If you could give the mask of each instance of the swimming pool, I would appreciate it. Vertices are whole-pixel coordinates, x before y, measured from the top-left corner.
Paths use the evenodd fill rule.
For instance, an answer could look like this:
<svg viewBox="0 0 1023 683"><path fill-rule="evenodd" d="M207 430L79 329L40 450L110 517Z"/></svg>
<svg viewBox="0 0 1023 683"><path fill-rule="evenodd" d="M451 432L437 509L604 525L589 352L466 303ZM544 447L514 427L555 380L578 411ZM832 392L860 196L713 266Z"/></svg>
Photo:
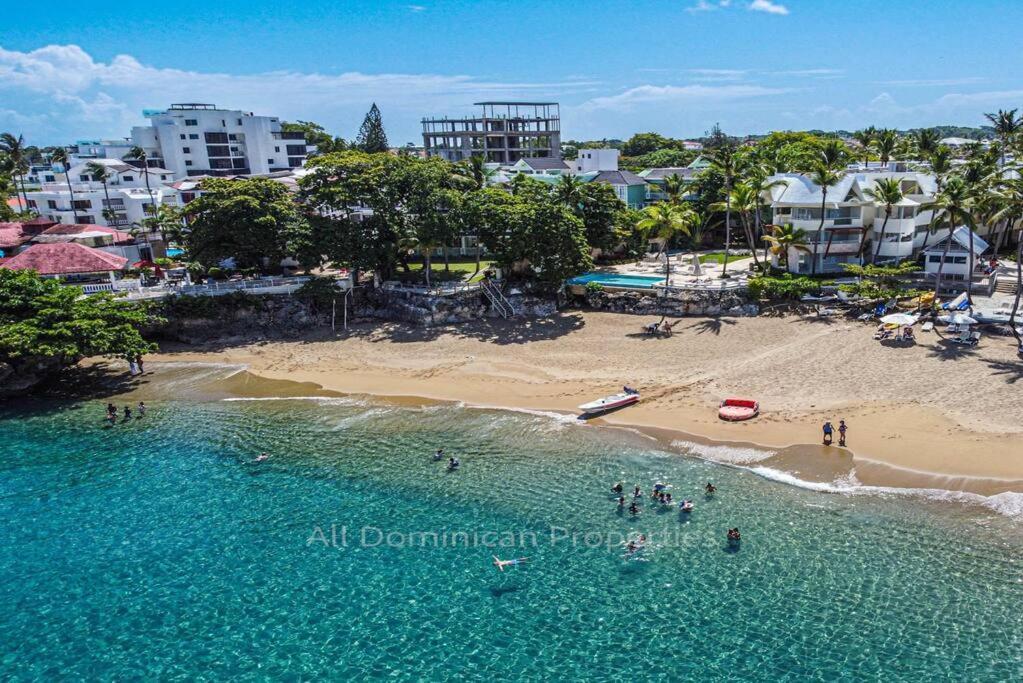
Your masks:
<svg viewBox="0 0 1023 683"><path fill-rule="evenodd" d="M652 289L656 284L664 282L664 278L659 276L648 276L616 273L592 272L567 280L568 285L584 285L595 282L604 286L637 289Z"/></svg>
<svg viewBox="0 0 1023 683"><path fill-rule="evenodd" d="M184 249L178 248L170 247L172 248L167 248L166 253L167 257L174 258L180 256L184 253Z"/></svg>

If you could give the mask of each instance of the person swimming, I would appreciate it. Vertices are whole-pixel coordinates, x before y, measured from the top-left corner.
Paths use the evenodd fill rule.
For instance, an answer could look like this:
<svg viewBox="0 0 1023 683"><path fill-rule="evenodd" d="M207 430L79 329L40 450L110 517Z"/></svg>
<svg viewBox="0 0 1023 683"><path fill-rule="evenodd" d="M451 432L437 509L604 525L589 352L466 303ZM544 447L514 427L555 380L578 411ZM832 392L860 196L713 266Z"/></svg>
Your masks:
<svg viewBox="0 0 1023 683"><path fill-rule="evenodd" d="M633 498L637 498L641 497L642 493L641 489L640 489L639 485L636 485L633 492Z"/></svg>
<svg viewBox="0 0 1023 683"><path fill-rule="evenodd" d="M742 539L738 528L728 529L727 538L729 542L738 542Z"/></svg>
<svg viewBox="0 0 1023 683"><path fill-rule="evenodd" d="M629 512L633 515L638 515L639 513L639 509L635 502L634 502L630 505L629 510Z"/></svg>
<svg viewBox="0 0 1023 683"><path fill-rule="evenodd" d="M611 489L611 491L615 493L620 494L623 492L623 483L621 482L617 482Z"/></svg>
<svg viewBox="0 0 1023 683"><path fill-rule="evenodd" d="M501 571L503 572L506 566L516 566L528 562L528 557L510 559L508 560L501 560L495 554L493 564Z"/></svg>
<svg viewBox="0 0 1023 683"><path fill-rule="evenodd" d="M625 504L625 497L623 496L619 496L618 501L618 508L623 508Z"/></svg>
<svg viewBox="0 0 1023 683"><path fill-rule="evenodd" d="M708 482L705 488L705 490L708 495L713 494L716 490L716 488L712 483Z"/></svg>
<svg viewBox="0 0 1023 683"><path fill-rule="evenodd" d="M255 458L253 462L261 462L267 460L270 456L266 453L264 452Z"/></svg>
<svg viewBox="0 0 1023 683"><path fill-rule="evenodd" d="M440 447L435 453L433 457L434 462L435 461L439 461L443 459L444 457L444 449Z"/></svg>
<svg viewBox="0 0 1023 683"><path fill-rule="evenodd" d="M680 510L685 513L691 512L694 506L691 500L684 500L680 505Z"/></svg>
<svg viewBox="0 0 1023 683"><path fill-rule="evenodd" d="M448 470L454 470L456 469L461 465L458 459L454 457L450 457L448 463Z"/></svg>

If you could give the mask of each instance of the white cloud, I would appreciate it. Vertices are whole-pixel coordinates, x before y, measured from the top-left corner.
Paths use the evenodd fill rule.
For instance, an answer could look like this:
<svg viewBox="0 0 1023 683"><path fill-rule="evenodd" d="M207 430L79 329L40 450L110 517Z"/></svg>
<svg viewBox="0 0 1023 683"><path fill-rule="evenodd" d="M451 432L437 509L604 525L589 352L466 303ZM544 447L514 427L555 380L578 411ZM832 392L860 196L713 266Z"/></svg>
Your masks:
<svg viewBox="0 0 1023 683"><path fill-rule="evenodd" d="M692 74L693 80L704 81L732 81L741 80L750 72L746 70L730 69L689 69L688 73Z"/></svg>
<svg viewBox="0 0 1023 683"><path fill-rule="evenodd" d="M747 8L751 11L756 11L779 15L788 15L790 12L786 6L766 0L753 0Z"/></svg>
<svg viewBox="0 0 1023 683"><path fill-rule="evenodd" d="M628 111L639 105L693 105L711 103L718 104L724 101L773 96L790 92L786 89L768 88L755 85L735 85L709 86L703 85L669 86L642 85L627 90L617 95L592 98L578 107L583 110L609 110Z"/></svg>
<svg viewBox="0 0 1023 683"><path fill-rule="evenodd" d="M0 102L19 112L20 119L0 113L0 124L22 131L33 143L48 144L84 137L125 137L132 125L144 125L141 109L163 107L175 102L205 102L290 119L314 120L343 135L353 136L371 102L377 101L396 143L419 138L418 120L422 115L471 112L471 103L483 99L556 99L569 94L591 92L598 81L571 79L555 82L507 82L464 75L421 74L311 73L283 71L238 75L149 66L128 55L119 55L107 62L98 61L77 45L52 45L28 52L0 49Z"/></svg>
<svg viewBox="0 0 1023 683"><path fill-rule="evenodd" d="M408 5L407 8L410 11L416 13L425 11L427 8L421 5Z"/></svg>
<svg viewBox="0 0 1023 683"><path fill-rule="evenodd" d="M904 87L945 87L961 85L966 85L984 82L989 79L981 77L966 77L964 78L936 79L912 79L900 80L878 81L880 85Z"/></svg>

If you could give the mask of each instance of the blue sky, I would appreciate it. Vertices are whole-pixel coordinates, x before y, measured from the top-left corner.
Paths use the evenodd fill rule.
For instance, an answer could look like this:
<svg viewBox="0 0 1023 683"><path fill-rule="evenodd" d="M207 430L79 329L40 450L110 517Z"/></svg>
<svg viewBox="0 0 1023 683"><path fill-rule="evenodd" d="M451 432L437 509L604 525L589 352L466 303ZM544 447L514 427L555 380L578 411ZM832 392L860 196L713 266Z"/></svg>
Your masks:
<svg viewBox="0 0 1023 683"><path fill-rule="evenodd" d="M1023 105L1023 76L1016 46L1023 26L1023 2L1016 0L687 0L576 2L572 0L443 0L381 1L179 0L168 5L91 2L21 3L0 32L0 130L24 133L31 144L53 144L82 138L127 136L131 125L143 125L141 110L183 101L201 101L285 118L313 120L346 137L353 137L370 102L379 104L392 144L419 140L421 116L467 113L479 99L541 99L561 102L564 138L622 137L647 129L679 137L700 135L716 122L733 134L814 128L856 128L868 125L908 127L946 123L980 125L983 112Z"/></svg>

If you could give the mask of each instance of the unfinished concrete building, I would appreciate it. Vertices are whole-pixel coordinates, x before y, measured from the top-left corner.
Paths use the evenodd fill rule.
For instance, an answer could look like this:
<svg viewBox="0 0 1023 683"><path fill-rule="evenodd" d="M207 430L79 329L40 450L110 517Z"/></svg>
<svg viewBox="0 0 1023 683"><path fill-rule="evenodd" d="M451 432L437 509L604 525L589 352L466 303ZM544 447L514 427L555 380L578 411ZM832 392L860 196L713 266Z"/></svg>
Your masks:
<svg viewBox="0 0 1023 683"><path fill-rule="evenodd" d="M424 145L429 156L438 156L450 161L459 161L475 155L483 156L488 162L510 165L523 158L540 157L560 157L560 114L558 102L480 102L473 105L481 108L479 116L460 118L426 118L422 120Z"/></svg>

